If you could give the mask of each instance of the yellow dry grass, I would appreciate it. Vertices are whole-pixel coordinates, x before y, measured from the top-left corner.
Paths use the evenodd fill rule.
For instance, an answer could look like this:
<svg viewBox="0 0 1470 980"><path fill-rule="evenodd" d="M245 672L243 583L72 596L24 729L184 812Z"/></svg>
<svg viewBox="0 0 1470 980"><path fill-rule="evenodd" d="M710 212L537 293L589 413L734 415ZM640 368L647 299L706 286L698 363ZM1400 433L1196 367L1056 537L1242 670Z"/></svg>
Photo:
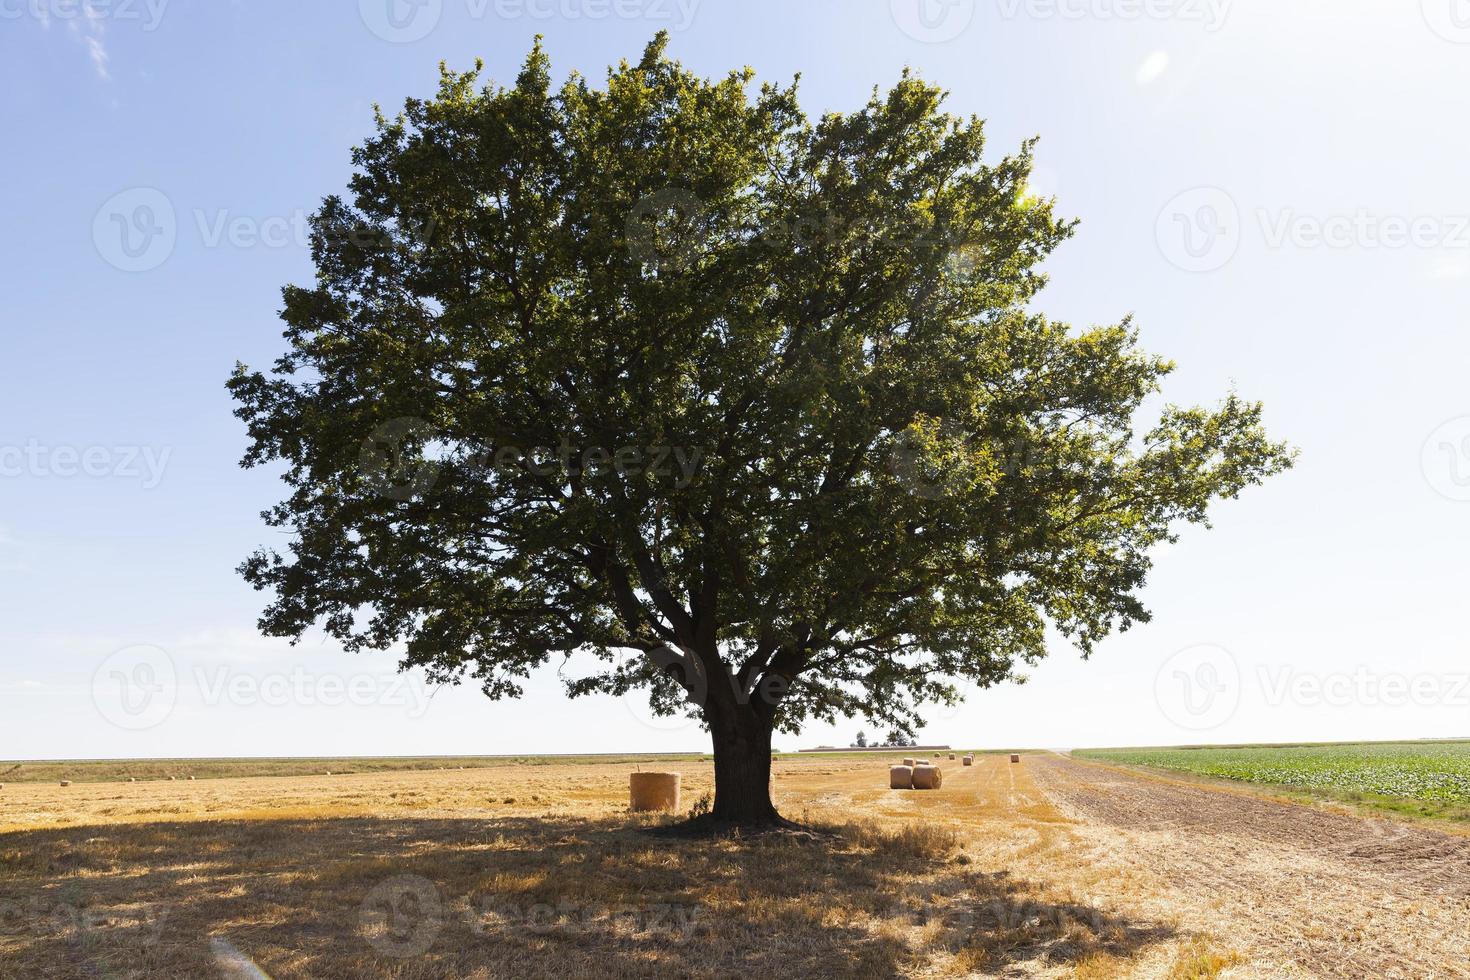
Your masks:
<svg viewBox="0 0 1470 980"><path fill-rule="evenodd" d="M672 818L627 812L629 762L507 765L464 771L418 771L141 783L11 786L0 795L0 977L175 977L248 976L417 980L514 976L1055 977L1212 976L1174 969L1204 947L1156 912L1164 885L1076 845L1078 825L1051 807L1022 767L985 755L929 793L892 792L886 787L890 758L784 758L773 779L778 804L786 815L829 831L831 836L703 842L652 837L641 830ZM713 790L709 763L679 764L687 804Z"/></svg>

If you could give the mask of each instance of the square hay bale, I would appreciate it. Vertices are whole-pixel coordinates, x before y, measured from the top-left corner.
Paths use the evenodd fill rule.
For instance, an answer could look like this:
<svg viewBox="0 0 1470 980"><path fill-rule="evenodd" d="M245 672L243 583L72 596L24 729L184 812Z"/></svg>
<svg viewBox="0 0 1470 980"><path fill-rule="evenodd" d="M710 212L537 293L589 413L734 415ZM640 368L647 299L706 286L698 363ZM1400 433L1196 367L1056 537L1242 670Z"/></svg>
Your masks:
<svg viewBox="0 0 1470 980"><path fill-rule="evenodd" d="M906 765L890 766L890 789L913 789L913 778L914 770L912 766Z"/></svg>
<svg viewBox="0 0 1470 980"><path fill-rule="evenodd" d="M972 766L974 762L974 757L971 755L964 756L962 761L964 766Z"/></svg>
<svg viewBox="0 0 1470 980"><path fill-rule="evenodd" d="M1020 762L1020 754L1011 753L1010 756L1010 761L1013 765Z"/></svg>
<svg viewBox="0 0 1470 980"><path fill-rule="evenodd" d="M913 768L912 781L914 790L937 789L942 785L943 775L942 771L939 767L930 765L920 765Z"/></svg>
<svg viewBox="0 0 1470 980"><path fill-rule="evenodd" d="M71 785L71 781L66 779L62 779L59 784L62 787L68 787Z"/></svg>

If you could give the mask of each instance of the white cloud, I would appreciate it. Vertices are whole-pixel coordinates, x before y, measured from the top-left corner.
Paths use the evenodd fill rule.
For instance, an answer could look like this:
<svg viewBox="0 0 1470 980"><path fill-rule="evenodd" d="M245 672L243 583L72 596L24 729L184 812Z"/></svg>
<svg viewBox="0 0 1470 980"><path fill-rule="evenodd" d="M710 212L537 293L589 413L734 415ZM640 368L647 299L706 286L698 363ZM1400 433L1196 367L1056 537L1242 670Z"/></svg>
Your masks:
<svg viewBox="0 0 1470 980"><path fill-rule="evenodd" d="M72 18L67 21L69 32L84 44L94 68L100 79L107 81L111 79L108 67L109 56L104 42L105 24L103 13L95 5L93 0L83 0L81 8L81 16Z"/></svg>
<svg viewBox="0 0 1470 980"><path fill-rule="evenodd" d="M87 37L85 40L92 63L100 78L106 80L110 78L107 67L108 55L102 41L96 37Z"/></svg>

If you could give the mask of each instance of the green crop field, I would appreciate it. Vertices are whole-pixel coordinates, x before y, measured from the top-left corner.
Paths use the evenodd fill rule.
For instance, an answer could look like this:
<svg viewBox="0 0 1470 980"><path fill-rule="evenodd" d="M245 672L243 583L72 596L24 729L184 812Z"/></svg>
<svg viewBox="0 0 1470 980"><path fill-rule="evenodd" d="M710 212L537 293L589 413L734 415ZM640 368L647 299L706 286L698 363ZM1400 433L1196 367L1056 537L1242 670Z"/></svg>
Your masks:
<svg viewBox="0 0 1470 980"><path fill-rule="evenodd" d="M1470 818L1470 741L1421 742L1075 750L1074 756L1108 762L1149 767L1283 788L1316 796L1365 802L1381 808L1464 819Z"/></svg>

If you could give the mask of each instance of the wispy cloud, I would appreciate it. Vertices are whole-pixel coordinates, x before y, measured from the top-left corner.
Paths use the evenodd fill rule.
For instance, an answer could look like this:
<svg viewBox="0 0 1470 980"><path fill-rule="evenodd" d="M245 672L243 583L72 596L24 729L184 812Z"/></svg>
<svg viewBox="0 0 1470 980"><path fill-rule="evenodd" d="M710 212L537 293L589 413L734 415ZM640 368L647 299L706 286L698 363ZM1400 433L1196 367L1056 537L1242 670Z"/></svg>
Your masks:
<svg viewBox="0 0 1470 980"><path fill-rule="evenodd" d="M85 45L94 69L101 80L110 81L110 75L108 67L109 57L105 44L105 22L103 12L95 5L94 0L82 0L80 15L67 20L69 33Z"/></svg>
<svg viewBox="0 0 1470 980"><path fill-rule="evenodd" d="M107 81L110 77L107 66L108 54L100 38L88 36L85 40L92 63L100 78Z"/></svg>

